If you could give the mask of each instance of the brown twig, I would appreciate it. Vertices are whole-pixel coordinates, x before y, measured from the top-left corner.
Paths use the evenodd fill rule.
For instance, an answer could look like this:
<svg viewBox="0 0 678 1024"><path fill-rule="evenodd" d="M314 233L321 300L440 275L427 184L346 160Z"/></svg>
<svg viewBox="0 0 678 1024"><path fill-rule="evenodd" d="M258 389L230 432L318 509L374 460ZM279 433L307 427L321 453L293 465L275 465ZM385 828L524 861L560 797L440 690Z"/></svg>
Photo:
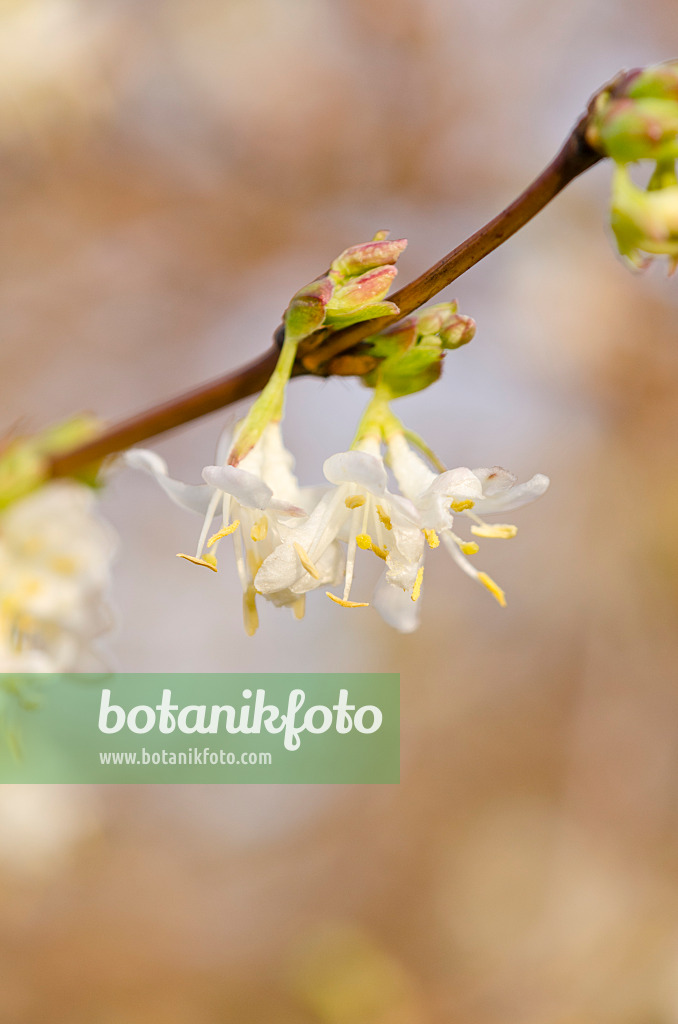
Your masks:
<svg viewBox="0 0 678 1024"><path fill-rule="evenodd" d="M421 306L507 240L530 220L575 178L604 157L591 148L585 138L588 111L580 120L555 158L533 182L503 211L420 276L389 297L400 309L399 315L359 324L333 333L327 332L327 340L317 341L314 336L312 350L300 351L300 358L305 370L318 374L334 358L352 348L367 335L374 334Z"/></svg>
<svg viewBox="0 0 678 1024"><path fill-rule="evenodd" d="M594 97L587 112L579 121L556 157L513 203L419 277L390 297L401 310L397 316L362 323L337 331L327 330L314 334L312 345L301 346L295 374L331 375L331 361L354 347L366 337L408 314L426 302L504 242L529 221L575 178L603 158L586 141L585 132ZM49 472L52 477L70 476L110 455L254 394L264 386L275 365L279 349L277 345L255 362L110 427L95 439L70 452L53 457ZM277 343L280 339L280 327L274 337Z"/></svg>
<svg viewBox="0 0 678 1024"><path fill-rule="evenodd" d="M96 438L69 452L55 456L51 459L50 472L51 477L69 476L109 455L122 451L149 438L172 429L258 392L265 384L275 367L279 351L275 346L256 361L232 373L228 374L112 426Z"/></svg>

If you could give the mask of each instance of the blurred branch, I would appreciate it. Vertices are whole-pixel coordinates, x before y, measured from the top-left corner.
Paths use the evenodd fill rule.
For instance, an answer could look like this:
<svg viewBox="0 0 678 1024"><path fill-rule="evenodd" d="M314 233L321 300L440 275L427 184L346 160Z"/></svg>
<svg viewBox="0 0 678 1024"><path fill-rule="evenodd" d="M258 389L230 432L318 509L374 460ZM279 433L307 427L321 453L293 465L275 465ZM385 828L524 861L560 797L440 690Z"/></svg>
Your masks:
<svg viewBox="0 0 678 1024"><path fill-rule="evenodd" d="M586 142L585 132L597 93L556 157L519 197L494 218L420 276L390 297L399 307L399 314L338 330L326 329L316 332L300 350L295 375L313 374L325 377L333 375L332 360L354 348L364 339L405 316L426 302L503 243L528 222L574 179L604 157ZM255 362L112 426L95 439L67 453L52 457L48 474L54 478L72 475L103 458L256 393L263 387L275 367L281 338L281 327L275 332L276 345ZM606 91L612 87L611 83L602 88Z"/></svg>

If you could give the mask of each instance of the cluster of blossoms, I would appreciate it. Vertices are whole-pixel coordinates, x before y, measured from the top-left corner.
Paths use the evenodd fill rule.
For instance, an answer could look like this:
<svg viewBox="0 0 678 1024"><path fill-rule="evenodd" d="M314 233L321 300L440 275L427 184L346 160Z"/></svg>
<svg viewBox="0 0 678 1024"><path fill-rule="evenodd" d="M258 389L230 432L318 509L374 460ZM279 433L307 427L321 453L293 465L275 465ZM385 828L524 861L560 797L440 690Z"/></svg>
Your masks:
<svg viewBox="0 0 678 1024"><path fill-rule="evenodd" d="M151 473L174 502L205 515L195 553L179 556L216 572L221 544L232 541L242 589L245 630L251 635L258 629L257 596L290 608L299 619L304 614L306 594L317 589L342 608L366 608L372 603L387 622L405 633L417 628L426 552L442 545L465 573L485 587L503 605L504 591L486 574L469 561L479 550L476 538L512 538L516 526L486 522L483 516L509 511L545 493L549 480L541 474L522 484L500 467L444 470L423 442L405 429L390 408L391 400L426 387L439 377L444 352L472 340L474 322L458 313L454 302L435 305L366 340L375 367L364 379L374 391L349 450L329 457L323 465L326 486L302 489L293 472L293 461L282 440L280 424L284 392L299 341L335 319L339 300L344 323L385 315L385 293L395 273L394 263L405 242L387 242L382 232L376 241L352 248L335 260L327 277L298 292L285 315L286 334L277 371L233 437L223 441L215 464L203 468L203 485L186 485L170 478L166 463L155 453L140 449L127 452L127 464ZM359 550L374 555L383 568L372 601L353 599L354 568ZM471 538L458 533L459 522L469 525Z"/></svg>
<svg viewBox="0 0 678 1024"><path fill-rule="evenodd" d="M111 622L104 597L110 578L110 565L114 547L112 531L94 514L95 497L90 488L75 481L54 481L9 505L0 515L0 672L56 672L76 669L87 662L91 643Z"/></svg>
<svg viewBox="0 0 678 1024"><path fill-rule="evenodd" d="M6 440L0 447L0 673L61 672L90 666L93 662L92 640L110 625L111 616L105 600L115 546L114 532L97 515L95 494L85 481L67 480L43 482L47 457L89 438L97 428L92 418L79 416L28 439Z"/></svg>
<svg viewBox="0 0 678 1024"><path fill-rule="evenodd" d="M612 193L611 225L621 254L634 266L642 268L656 255L669 256L671 272L678 266L678 180L675 163L678 153L678 62L672 61L629 73L598 97L586 138L593 148L611 158L615 164ZM654 169L645 188L634 184L629 167L640 161L654 161Z"/></svg>

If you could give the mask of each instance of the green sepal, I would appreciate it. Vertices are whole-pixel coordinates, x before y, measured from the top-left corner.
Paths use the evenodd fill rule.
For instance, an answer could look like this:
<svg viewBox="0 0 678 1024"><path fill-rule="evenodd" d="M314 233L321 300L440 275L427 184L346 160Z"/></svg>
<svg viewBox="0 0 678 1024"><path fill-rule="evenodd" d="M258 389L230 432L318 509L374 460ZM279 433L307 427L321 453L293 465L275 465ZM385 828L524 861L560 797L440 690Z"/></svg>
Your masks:
<svg viewBox="0 0 678 1024"><path fill-rule="evenodd" d="M395 315L399 314L399 307L390 301L383 301L385 302L376 303L356 311L343 313L339 311L326 313L325 321L328 325L339 328L347 327L353 324L383 317Z"/></svg>

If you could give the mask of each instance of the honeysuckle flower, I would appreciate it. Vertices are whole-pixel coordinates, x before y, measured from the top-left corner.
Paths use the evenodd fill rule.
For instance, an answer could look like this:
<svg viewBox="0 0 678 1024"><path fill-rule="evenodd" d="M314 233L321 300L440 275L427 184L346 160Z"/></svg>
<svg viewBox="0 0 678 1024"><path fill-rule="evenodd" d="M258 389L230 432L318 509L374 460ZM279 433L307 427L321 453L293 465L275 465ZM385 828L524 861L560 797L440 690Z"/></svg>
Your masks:
<svg viewBox="0 0 678 1024"><path fill-rule="evenodd" d="M321 585L325 577L331 584L345 579L341 598L328 591L327 596L334 602L346 608L367 607L370 602L350 600L357 550L370 551L388 566L388 571L408 580L414 588L424 542L423 533L414 521L417 511L400 497L390 493L387 487L387 473L376 440L368 438L362 441L358 449L333 455L324 462L324 475L335 488L325 494L307 520L291 531L285 540L264 562L254 581L258 591L265 594L282 590L297 594ZM346 542L345 567L337 573L337 541Z"/></svg>
<svg viewBox="0 0 678 1024"><path fill-rule="evenodd" d="M394 474L402 491L419 512L421 525L430 548L438 547L441 539L456 563L465 573L486 587L503 607L505 603L504 592L487 573L477 570L466 557L477 553L479 546L474 540L462 540L453 529L455 515L471 520L470 532L479 538L511 539L518 531L513 524L486 523L479 513L494 514L513 510L541 496L550 483L545 475L537 474L525 483L519 484L516 477L500 467L474 469L460 468L436 474L411 447L402 431L394 430L388 436L387 445Z"/></svg>
<svg viewBox="0 0 678 1024"><path fill-rule="evenodd" d="M110 567L115 545L113 531L95 514L95 496L89 488L73 481L53 481L12 504L0 514L0 671L59 671L76 670L92 641L111 620L104 596L110 580Z"/></svg>
<svg viewBox="0 0 678 1024"><path fill-rule="evenodd" d="M295 520L305 519L307 514L303 506L306 499L293 473L293 458L284 446L279 424L271 421L253 447L237 466L226 465L231 438L223 437L218 455L223 464L206 466L202 472L204 485L185 485L169 477L166 462L155 453L141 449L133 449L124 456L127 464L150 473L175 503L202 514L204 519L195 554L179 554L182 558L216 572L218 547L229 536L233 542L237 569L243 593L243 615L246 632L252 636L258 626L254 580L263 562L281 543ZM291 604L296 616L301 617L304 611L303 593L289 593L281 587L267 591L265 596L277 604ZM213 521L220 515L222 526L211 533Z"/></svg>

